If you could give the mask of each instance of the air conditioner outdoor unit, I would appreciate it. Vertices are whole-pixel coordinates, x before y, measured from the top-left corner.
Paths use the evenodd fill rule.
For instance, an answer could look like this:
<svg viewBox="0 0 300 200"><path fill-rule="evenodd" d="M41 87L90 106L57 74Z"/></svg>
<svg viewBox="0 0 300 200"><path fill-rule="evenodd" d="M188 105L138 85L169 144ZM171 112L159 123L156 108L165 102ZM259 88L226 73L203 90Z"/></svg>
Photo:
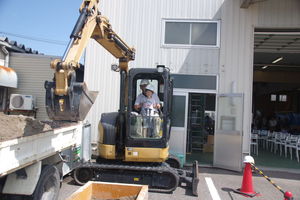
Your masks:
<svg viewBox="0 0 300 200"><path fill-rule="evenodd" d="M13 94L11 94L10 98L10 102L9 109L14 110L33 110L35 107L35 97L34 97L31 95Z"/></svg>

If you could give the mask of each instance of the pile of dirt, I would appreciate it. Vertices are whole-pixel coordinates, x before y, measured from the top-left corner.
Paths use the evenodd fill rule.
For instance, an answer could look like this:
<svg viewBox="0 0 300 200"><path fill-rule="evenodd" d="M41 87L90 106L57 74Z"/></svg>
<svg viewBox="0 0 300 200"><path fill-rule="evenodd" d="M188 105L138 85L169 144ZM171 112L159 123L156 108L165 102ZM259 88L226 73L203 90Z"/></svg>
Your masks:
<svg viewBox="0 0 300 200"><path fill-rule="evenodd" d="M62 121L40 121L43 123L48 125L53 129L65 127L77 124L76 122Z"/></svg>
<svg viewBox="0 0 300 200"><path fill-rule="evenodd" d="M40 133L54 129L48 124L44 123L43 123L38 120L34 119L34 118L21 115L6 115L2 113L0 113L0 141L4 141L7 140L21 137L26 136L28 136Z"/></svg>

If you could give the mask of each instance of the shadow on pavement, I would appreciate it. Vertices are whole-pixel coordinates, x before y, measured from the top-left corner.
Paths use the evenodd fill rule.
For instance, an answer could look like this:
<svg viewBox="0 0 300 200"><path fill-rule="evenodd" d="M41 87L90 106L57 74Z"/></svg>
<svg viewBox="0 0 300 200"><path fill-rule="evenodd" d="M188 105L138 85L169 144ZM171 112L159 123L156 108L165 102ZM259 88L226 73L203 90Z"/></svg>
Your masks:
<svg viewBox="0 0 300 200"><path fill-rule="evenodd" d="M233 195L232 197L231 192L235 191L231 188L220 188L224 191L227 192L231 200L233 200Z"/></svg>

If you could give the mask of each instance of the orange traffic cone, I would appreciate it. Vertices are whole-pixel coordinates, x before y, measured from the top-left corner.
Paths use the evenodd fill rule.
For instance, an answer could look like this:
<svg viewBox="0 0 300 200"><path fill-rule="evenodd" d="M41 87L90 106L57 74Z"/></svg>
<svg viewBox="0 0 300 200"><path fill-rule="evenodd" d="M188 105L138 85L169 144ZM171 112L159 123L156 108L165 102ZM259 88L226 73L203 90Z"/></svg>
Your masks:
<svg viewBox="0 0 300 200"><path fill-rule="evenodd" d="M253 188L252 177L252 173L251 164L249 163L254 163L254 159L250 156L246 156L244 160L245 166L243 175L243 179L241 188L237 190L234 190L234 192L241 194L247 197L250 197L259 196L259 194L255 192Z"/></svg>

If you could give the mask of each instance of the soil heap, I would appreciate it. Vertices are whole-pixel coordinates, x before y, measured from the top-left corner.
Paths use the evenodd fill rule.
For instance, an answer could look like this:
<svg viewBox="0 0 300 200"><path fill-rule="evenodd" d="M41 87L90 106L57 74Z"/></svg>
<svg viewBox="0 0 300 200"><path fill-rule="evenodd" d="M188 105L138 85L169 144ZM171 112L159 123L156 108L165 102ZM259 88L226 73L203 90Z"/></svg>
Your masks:
<svg viewBox="0 0 300 200"><path fill-rule="evenodd" d="M41 122L31 117L20 115L7 115L3 113L0 113L0 141L3 141L21 137L26 136L28 136L40 133L47 131L52 130L52 129L51 125L44 123Z"/></svg>

